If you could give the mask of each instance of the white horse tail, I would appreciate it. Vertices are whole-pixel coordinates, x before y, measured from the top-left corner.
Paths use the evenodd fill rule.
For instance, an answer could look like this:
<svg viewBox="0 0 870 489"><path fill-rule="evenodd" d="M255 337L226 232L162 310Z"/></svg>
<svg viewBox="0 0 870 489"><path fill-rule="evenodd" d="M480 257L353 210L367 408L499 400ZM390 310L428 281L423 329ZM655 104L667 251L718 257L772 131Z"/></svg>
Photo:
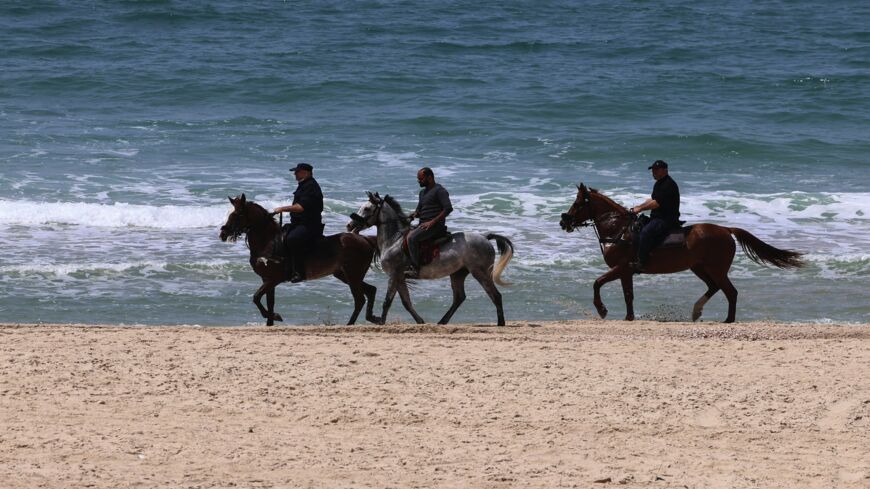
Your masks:
<svg viewBox="0 0 870 489"><path fill-rule="evenodd" d="M501 281L501 272L505 269L512 258L514 253L514 248L512 242L506 237L493 233L489 233L484 236L488 240L495 240L498 251L501 256L498 262L494 267L492 275L494 282L500 285L511 285L510 283Z"/></svg>

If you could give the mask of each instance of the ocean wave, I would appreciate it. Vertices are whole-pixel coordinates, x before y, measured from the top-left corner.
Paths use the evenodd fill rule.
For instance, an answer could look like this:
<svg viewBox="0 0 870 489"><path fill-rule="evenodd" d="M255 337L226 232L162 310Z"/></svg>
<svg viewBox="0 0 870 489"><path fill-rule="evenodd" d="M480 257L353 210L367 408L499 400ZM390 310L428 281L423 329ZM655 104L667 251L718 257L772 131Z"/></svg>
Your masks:
<svg viewBox="0 0 870 489"><path fill-rule="evenodd" d="M165 229L182 229L212 227L217 227L223 224L230 209L229 205L189 206L158 206L122 203L103 204L79 202L45 202L0 200L0 225L36 226L53 224L94 227L135 227Z"/></svg>
<svg viewBox="0 0 870 489"><path fill-rule="evenodd" d="M733 227L741 227L760 236L777 236L796 241L809 237L855 245L870 236L870 216L864 210L870 202L870 193L809 193L747 194L731 191L685 195L681 206L682 218L690 224L708 222ZM29 200L0 200L0 226L28 226L57 225L110 228L147 228L165 230L202 228L215 228L223 224L232 207L225 201L183 205L151 205L126 203L60 202L40 202ZM567 211L576 193L568 190L563 193L551 190L555 184L549 178L539 178L529 183L526 191L499 190L474 194L450 193L455 210L451 217L452 227L459 229L512 231L531 236L542 233L549 240L565 237L558 224L560 214ZM343 224L348 214L356 210L366 197L360 192L359 199L326 198L325 222ZM646 194L617 189L605 193L627 207L647 199ZM394 159L377 154L367 155L386 164L401 166L409 164L415 157L410 153ZM258 203L268 209L280 203L282 196L276 195L260 195ZM399 200L407 210L412 209L416 199L408 197Z"/></svg>
<svg viewBox="0 0 870 489"><path fill-rule="evenodd" d="M156 273L172 273L195 272L212 274L217 273L224 273L247 269L248 264L237 261L219 260L211 260L188 263L175 263L163 261L145 260L143 261L112 263L108 262L90 263L53 263L41 262L13 265L0 266L0 277L9 278L15 278L35 275L44 277L67 278L90 278L105 277L124 274L149 275Z"/></svg>

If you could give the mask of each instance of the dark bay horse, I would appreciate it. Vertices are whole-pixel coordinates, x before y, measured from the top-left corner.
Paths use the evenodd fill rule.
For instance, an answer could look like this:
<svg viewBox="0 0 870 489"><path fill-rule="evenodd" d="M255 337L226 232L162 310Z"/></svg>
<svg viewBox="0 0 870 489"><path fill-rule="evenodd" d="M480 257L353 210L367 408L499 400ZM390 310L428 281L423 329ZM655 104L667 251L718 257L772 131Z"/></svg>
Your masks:
<svg viewBox="0 0 870 489"><path fill-rule="evenodd" d="M283 263L273 260L273 249L276 237L281 231L272 214L258 204L250 201L243 194L236 198L228 198L234 207L220 231L221 241L234 241L244 233L250 252L250 265L261 278L263 283L253 296L253 301L267 321L267 327L284 319L274 311L275 286L288 279ZM372 314L377 289L363 280L375 256L376 243L374 238L351 233L342 233L322 238L307 256L305 267L306 277L310 280L332 275L349 286L354 299L354 310L347 324L354 324L364 304L367 303L366 320L376 323L380 320ZM260 303L264 293L267 299L267 309Z"/></svg>
<svg viewBox="0 0 870 489"><path fill-rule="evenodd" d="M737 291L727 276L735 255L736 248L733 237L737 239L746 254L756 263L772 265L781 268L797 268L803 266L800 252L778 249L762 241L745 230L706 223L689 226L683 246L658 248L653 251L643 273L663 274L690 270L707 284L708 290L693 306L692 320L696 321L702 314L703 306L718 290L722 290L728 301L728 312L725 323L735 322ZM600 297L600 287L613 280L620 278L627 309L625 320L634 320L633 301L633 267L629 264L636 258L636 246L631 242L629 229L634 217L628 210L594 189L588 189L581 183L574 202L567 213L562 214L560 226L569 233L577 227L592 224L599 238L604 259L610 270L597 278L594 284L594 304L602 319L608 312Z"/></svg>

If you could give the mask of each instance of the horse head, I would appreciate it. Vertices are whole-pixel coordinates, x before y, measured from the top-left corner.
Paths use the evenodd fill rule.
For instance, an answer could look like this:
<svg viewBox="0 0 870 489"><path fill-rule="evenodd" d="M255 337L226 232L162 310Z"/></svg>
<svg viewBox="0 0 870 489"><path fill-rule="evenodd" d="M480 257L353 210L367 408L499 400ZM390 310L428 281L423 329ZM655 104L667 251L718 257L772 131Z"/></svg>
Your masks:
<svg viewBox="0 0 870 489"><path fill-rule="evenodd" d="M228 199L233 206L233 210L229 215L226 222L220 229L220 239L223 241L229 241L233 242L237 240L241 234L250 233L252 226L256 229L269 229L262 227L265 222L268 226L268 221L275 222L271 214L259 205L251 201L247 200L245 194L242 194L236 198L228 197Z"/></svg>
<svg viewBox="0 0 870 489"><path fill-rule="evenodd" d="M357 212L350 214L351 219L346 225L348 232L357 233L363 230L378 224L378 219L385 200L377 193L367 192L368 201L362 204Z"/></svg>
<svg viewBox="0 0 870 489"><path fill-rule="evenodd" d="M567 232L572 232L576 227L581 226L588 225L588 221L594 219L594 208L592 202L590 190L582 183L577 186L578 191L574 201L568 211L568 212L561 214L560 227Z"/></svg>

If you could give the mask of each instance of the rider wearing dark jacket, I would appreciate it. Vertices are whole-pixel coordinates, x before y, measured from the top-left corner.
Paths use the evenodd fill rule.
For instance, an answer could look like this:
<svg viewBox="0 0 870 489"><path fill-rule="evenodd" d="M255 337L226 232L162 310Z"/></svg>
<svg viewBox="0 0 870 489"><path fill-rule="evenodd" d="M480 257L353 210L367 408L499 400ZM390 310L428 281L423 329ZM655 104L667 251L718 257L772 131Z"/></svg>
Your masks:
<svg viewBox="0 0 870 489"><path fill-rule="evenodd" d="M406 275L410 278L416 278L419 273L420 264L419 252L419 244L426 240L438 237L447 233L446 218L453 210L447 190L435 182L434 173L429 167L419 169L417 176L418 184L424 189L419 192L418 207L408 216L412 219L419 218L421 223L408 233L408 249L410 256L411 266Z"/></svg>
<svg viewBox="0 0 870 489"><path fill-rule="evenodd" d="M650 198L643 203L630 209L631 213L638 213L651 208L650 219L641 231L638 247L638 260L634 267L637 271L642 272L647 263L650 252L664 240L672 229L680 226L680 197L679 188L675 181L668 175L668 164L662 160L657 160L647 169L652 170L653 177L656 181Z"/></svg>
<svg viewBox="0 0 870 489"><path fill-rule="evenodd" d="M299 282L305 279L304 272L304 253L318 240L322 237L323 227L321 216L323 209L323 196L320 186L313 177L313 167L306 163L300 163L295 167L291 169L298 183L297 189L293 193L294 197L291 205L274 208L274 213L291 212L291 222L284 236L285 253L287 257L287 267L291 282Z"/></svg>

